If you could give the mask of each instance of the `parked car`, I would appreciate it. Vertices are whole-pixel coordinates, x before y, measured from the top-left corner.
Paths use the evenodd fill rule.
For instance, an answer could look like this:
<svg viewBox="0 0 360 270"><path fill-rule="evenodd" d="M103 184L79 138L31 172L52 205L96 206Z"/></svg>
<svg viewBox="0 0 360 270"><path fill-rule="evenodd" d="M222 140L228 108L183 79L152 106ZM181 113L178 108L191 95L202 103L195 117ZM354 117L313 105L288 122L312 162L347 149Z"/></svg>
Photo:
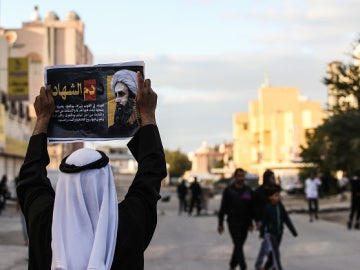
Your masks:
<svg viewBox="0 0 360 270"><path fill-rule="evenodd" d="M293 175L295 176L290 176L282 177L281 180L281 186L284 191L288 194L303 194L304 192L304 186L302 182L298 177L299 176Z"/></svg>

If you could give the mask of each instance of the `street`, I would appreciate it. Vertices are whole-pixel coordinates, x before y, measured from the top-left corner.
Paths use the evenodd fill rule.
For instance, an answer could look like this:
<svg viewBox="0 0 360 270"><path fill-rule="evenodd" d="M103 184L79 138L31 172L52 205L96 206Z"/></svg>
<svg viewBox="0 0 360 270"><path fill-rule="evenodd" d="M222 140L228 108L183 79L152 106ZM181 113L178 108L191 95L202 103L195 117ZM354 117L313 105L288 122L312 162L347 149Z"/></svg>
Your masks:
<svg viewBox="0 0 360 270"><path fill-rule="evenodd" d="M150 270L160 269L165 270L202 269L212 270L227 269L232 250L232 243L226 227L223 235L217 234L217 218L210 213L218 209L221 197L216 197L210 201L209 208L210 215L197 217L184 214L179 216L176 209L178 199L174 196L169 203L159 202L159 213L158 226L150 247L146 252L145 269ZM320 209L323 208L324 212L320 214L320 220L310 223L306 214L291 214L291 218L300 235L295 239L286 228L280 249L284 269L297 270L318 269L337 270L344 268L354 270L359 268L358 254L360 250L360 231L346 229L345 222L348 212L340 210L346 207L350 202L339 202L335 197L331 199L324 199L320 201ZM257 232L249 233L245 248L245 252L248 269L254 269L254 264L260 243ZM306 202L300 198L286 197L283 202L291 209L300 212L306 210ZM334 216L338 218L335 223L327 221L322 218L330 219ZM331 208L339 210L331 213Z"/></svg>
<svg viewBox="0 0 360 270"><path fill-rule="evenodd" d="M228 269L228 262L231 255L232 244L226 226L224 235L217 234L217 219L214 213L218 208L221 196L217 196L210 200L208 210L208 215L190 216L186 214L178 215L177 208L177 199L175 194L171 193L171 198L169 202L159 202L158 209L158 225L152 241L145 254L145 270L183 270L190 269L203 270ZM358 269L359 260L358 255L360 251L360 230L347 230L343 222L348 214L345 210L332 213L320 213L320 220L310 223L306 214L296 213L290 215L300 235L295 239L286 229L280 249L284 269L297 270L319 269L336 270L344 268L352 270ZM12 204L7 209L0 218L0 270L26 270L27 249L22 243L20 219ZM245 252L248 269L254 269L254 263L260 243L257 231L249 234L245 247ZM293 210L297 207L298 210L306 206L305 200L289 198L284 198L284 203ZM349 201L339 203L335 200L322 199L320 203L320 210L332 207L345 207ZM324 220L323 217L335 216L342 217L341 221L331 222Z"/></svg>

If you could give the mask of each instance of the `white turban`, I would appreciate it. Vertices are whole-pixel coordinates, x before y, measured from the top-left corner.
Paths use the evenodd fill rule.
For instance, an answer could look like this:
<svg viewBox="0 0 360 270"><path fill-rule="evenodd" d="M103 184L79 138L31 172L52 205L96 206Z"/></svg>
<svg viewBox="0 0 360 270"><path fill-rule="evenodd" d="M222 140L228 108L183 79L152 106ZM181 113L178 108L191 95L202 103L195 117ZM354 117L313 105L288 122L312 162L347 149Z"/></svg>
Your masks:
<svg viewBox="0 0 360 270"><path fill-rule="evenodd" d="M81 167L85 170L73 171L70 173L61 172L57 183L52 225L52 262L51 269L71 270L74 269L89 269L106 270L111 268L114 254L117 236L118 216L118 207L116 190L112 172L107 157L102 153L88 148L84 148L76 151L63 160L61 167L63 163L71 169Z"/></svg>
<svg viewBox="0 0 360 270"><path fill-rule="evenodd" d="M138 90L137 79L137 77L136 72L125 69L123 69L118 71L113 75L111 83L111 88L115 96L115 87L116 83L120 82L126 85L130 90L132 92L136 95Z"/></svg>

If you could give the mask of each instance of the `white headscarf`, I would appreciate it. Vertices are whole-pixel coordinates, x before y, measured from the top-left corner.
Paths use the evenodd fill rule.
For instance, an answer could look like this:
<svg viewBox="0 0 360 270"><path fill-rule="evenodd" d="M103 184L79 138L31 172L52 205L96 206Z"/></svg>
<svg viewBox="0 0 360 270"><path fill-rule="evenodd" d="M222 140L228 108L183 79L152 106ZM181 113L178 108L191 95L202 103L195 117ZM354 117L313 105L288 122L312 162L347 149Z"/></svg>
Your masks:
<svg viewBox="0 0 360 270"><path fill-rule="evenodd" d="M111 88L114 94L115 94L115 87L116 83L120 82L125 84L130 90L132 92L136 95L138 90L137 79L136 72L125 69L123 69L118 71L113 75L111 83Z"/></svg>
<svg viewBox="0 0 360 270"><path fill-rule="evenodd" d="M96 169L89 169L74 173L65 173L61 172L57 183L52 225L52 262L51 269L72 270L94 269L98 270L102 269L106 270L111 268L116 243L118 219L118 211L117 196L112 172L108 163L106 166ZM100 153L91 149L83 148L72 153L66 160L66 164L72 164L78 166L83 166L98 160L102 157Z"/></svg>

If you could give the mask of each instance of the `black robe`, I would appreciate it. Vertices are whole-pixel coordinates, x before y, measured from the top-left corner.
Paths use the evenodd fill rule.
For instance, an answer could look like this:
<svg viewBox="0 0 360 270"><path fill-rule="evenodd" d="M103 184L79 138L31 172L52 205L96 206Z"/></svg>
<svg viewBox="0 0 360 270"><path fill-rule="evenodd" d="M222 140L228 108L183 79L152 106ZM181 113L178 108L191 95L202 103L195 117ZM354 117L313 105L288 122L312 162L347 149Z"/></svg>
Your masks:
<svg viewBox="0 0 360 270"><path fill-rule="evenodd" d="M157 217L156 204L160 197L160 184L167 174L164 152L159 132L155 125L147 125L140 128L128 144L130 150L138 163L138 170L125 198L118 206L118 226L116 247L111 269L137 270L144 269L144 252L151 240L157 223ZM49 163L49 156L47 150L47 138L45 133L31 136L24 163L20 170L17 192L20 204L26 220L29 238L29 258L28 269L39 270L46 270L51 268L52 253L51 248L51 239L52 217L55 194L46 173L46 167Z"/></svg>

